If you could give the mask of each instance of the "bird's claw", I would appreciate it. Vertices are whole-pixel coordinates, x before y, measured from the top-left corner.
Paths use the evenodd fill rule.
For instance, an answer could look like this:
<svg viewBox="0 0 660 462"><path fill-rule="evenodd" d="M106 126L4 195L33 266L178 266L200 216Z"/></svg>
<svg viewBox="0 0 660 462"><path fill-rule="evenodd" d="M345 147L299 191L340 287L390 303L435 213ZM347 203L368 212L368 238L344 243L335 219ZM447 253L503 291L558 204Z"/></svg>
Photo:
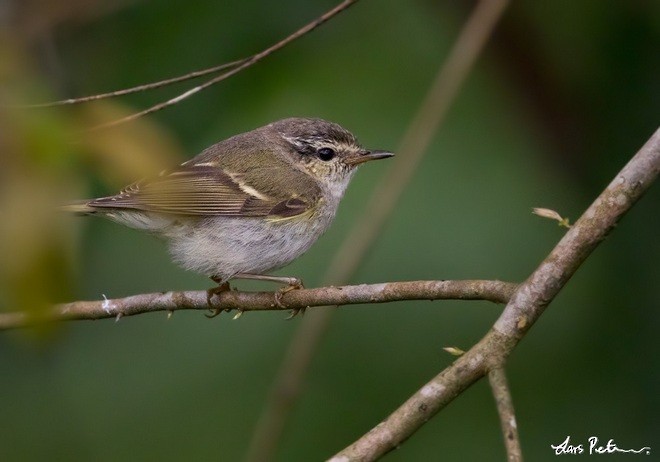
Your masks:
<svg viewBox="0 0 660 462"><path fill-rule="evenodd" d="M274 297L274 301L276 306L283 309L287 308L282 302L283 295L293 290L298 290L304 288L302 281L299 279L294 279L286 286L281 288L275 292ZM304 314L305 308L297 308L291 310L291 315L285 319L288 320L293 318L300 313Z"/></svg>
<svg viewBox="0 0 660 462"><path fill-rule="evenodd" d="M290 320L297 316L299 314L304 315L305 311L306 311L306 307L302 307L304 308L300 308L292 309L290 315L284 320Z"/></svg>
<svg viewBox="0 0 660 462"><path fill-rule="evenodd" d="M224 310L220 307L214 307L212 301L213 297L227 291L231 290L228 282L222 282L218 286L207 289L207 303L212 314L204 314L208 319L213 318L219 315Z"/></svg>

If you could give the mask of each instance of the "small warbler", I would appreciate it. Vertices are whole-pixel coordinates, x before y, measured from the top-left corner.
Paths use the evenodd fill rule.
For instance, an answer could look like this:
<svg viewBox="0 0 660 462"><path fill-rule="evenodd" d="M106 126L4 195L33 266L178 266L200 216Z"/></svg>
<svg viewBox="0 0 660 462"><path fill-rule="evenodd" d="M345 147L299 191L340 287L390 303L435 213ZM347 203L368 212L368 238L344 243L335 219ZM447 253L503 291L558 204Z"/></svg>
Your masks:
<svg viewBox="0 0 660 462"><path fill-rule="evenodd" d="M263 273L285 266L305 252L326 231L336 215L338 205L357 167L364 162L394 156L390 152L364 150L351 133L335 123L313 118L287 118L225 140L211 146L192 159L171 170L163 171L156 177L134 183L116 195L84 201L65 206L66 210L77 213L100 215L127 226L147 231L166 238L173 260L186 269L205 274L220 285L214 291L228 290L228 281L235 278L269 280L286 284L290 287L301 287L300 279L268 276Z"/></svg>

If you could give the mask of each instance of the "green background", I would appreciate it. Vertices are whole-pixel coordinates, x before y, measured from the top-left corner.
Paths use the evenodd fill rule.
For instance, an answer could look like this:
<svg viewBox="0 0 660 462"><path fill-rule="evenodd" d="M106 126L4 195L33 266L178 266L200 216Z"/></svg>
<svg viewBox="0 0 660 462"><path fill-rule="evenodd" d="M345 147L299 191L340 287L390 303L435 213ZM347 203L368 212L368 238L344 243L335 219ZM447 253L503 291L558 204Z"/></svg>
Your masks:
<svg viewBox="0 0 660 462"><path fill-rule="evenodd" d="M575 220L658 126L660 110L660 2L575 0L546 2L514 1L459 95L414 178L352 282L475 278L523 281L565 233L553 222L531 215L531 207L550 207ZM164 313L114 320L69 322L44 340L20 331L0 333L0 460L242 460L253 429L288 342L302 318L285 322L286 313L247 313L235 322L226 314L209 321L199 312L178 312L168 321ZM660 322L660 188L655 186L583 265L510 358L508 370L524 455L530 460L557 460L550 446L570 437L578 445L594 434L604 443L612 437L621 448L652 447L652 459L660 450L660 350L657 339ZM308 36L227 81L152 117L191 156L214 142L286 116L315 116L337 121L355 133L366 147L395 150L470 10L471 2L398 1L363 1ZM32 61L55 98L87 95L161 79L249 55L277 41L334 5L333 1L177 1L125 2L105 11L98 2L74 11L31 42ZM485 302L444 302L436 301L339 308L311 368L303 395L293 413L276 460L322 460L365 433L453 360L441 347L469 348L488 330L502 308ZM202 276L184 272L171 263L163 244L151 237L100 219L80 220L74 299L95 299L155 291L206 289L211 283ZM461 460L505 460L498 419L487 383L481 380L388 457L392 461ZM315 287L389 162L383 161L361 169L347 192L333 227L305 256L277 273L301 277L308 287ZM120 184L109 184L98 170L83 162L78 168L88 196L113 193ZM136 111L189 88L183 86L125 97L120 102ZM641 456L600 456L612 460L638 460ZM238 288L272 287L239 282ZM49 12L36 8L32 20Z"/></svg>

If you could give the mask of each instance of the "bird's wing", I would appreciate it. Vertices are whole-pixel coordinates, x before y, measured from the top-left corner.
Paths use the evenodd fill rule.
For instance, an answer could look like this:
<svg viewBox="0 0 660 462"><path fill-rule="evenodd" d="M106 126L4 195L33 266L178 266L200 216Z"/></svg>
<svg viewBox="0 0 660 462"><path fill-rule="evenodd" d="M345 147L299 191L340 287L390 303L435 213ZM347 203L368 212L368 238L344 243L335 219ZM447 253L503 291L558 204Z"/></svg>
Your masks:
<svg viewBox="0 0 660 462"><path fill-rule="evenodd" d="M306 212L315 207L320 196L320 189L309 176L299 171L294 172L298 179L305 182L306 197L300 197L286 185L278 185L277 180L273 188L273 178L277 179L278 170L272 166L254 169L249 172L234 173L207 163L195 163L188 161L174 170L164 172L157 177L132 184L116 195L97 199L89 202L88 206L97 209L107 208L151 211L176 215L197 216L270 217L277 219L292 217Z"/></svg>

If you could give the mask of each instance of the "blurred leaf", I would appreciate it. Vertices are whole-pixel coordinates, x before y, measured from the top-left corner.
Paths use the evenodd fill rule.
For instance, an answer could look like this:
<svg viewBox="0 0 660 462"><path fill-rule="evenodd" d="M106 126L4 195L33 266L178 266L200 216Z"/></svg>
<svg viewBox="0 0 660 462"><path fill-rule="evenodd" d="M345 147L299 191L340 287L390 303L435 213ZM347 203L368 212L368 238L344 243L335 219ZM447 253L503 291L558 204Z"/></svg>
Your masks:
<svg viewBox="0 0 660 462"><path fill-rule="evenodd" d="M174 138L151 118L143 118L115 127L94 129L105 122L116 120L131 114L137 110L113 101L101 101L82 106L80 115L84 126L82 136L83 145L88 152L90 161L105 181L116 187L120 187L145 177L154 175L166 168L179 164L182 160L182 150Z"/></svg>
<svg viewBox="0 0 660 462"><path fill-rule="evenodd" d="M83 152L107 181L122 185L156 173L166 167L180 162L180 151L176 142L153 122L142 120L121 127L91 131L82 131L80 126L88 127L125 116L133 110L112 102L89 104L75 111L68 109L27 109L20 107L29 97L48 94L45 86L32 74L23 50L16 42L4 41L0 51L0 73L3 105L0 112L0 310L24 311L35 317L42 316L52 304L72 298L73 267L72 262L74 236L70 218L58 211L59 206L74 198L82 197L80 181L75 174Z"/></svg>
<svg viewBox="0 0 660 462"><path fill-rule="evenodd" d="M55 302L71 297L73 235L63 216L56 208L75 192L77 183L69 172L77 163L77 152L64 140L70 124L65 115L51 111L24 110L17 106L28 92L44 92L44 87L32 76L19 47L3 40L4 46L0 47L1 66L0 83L3 89L3 100L13 104L0 107L0 310L24 311L35 317L41 316Z"/></svg>

